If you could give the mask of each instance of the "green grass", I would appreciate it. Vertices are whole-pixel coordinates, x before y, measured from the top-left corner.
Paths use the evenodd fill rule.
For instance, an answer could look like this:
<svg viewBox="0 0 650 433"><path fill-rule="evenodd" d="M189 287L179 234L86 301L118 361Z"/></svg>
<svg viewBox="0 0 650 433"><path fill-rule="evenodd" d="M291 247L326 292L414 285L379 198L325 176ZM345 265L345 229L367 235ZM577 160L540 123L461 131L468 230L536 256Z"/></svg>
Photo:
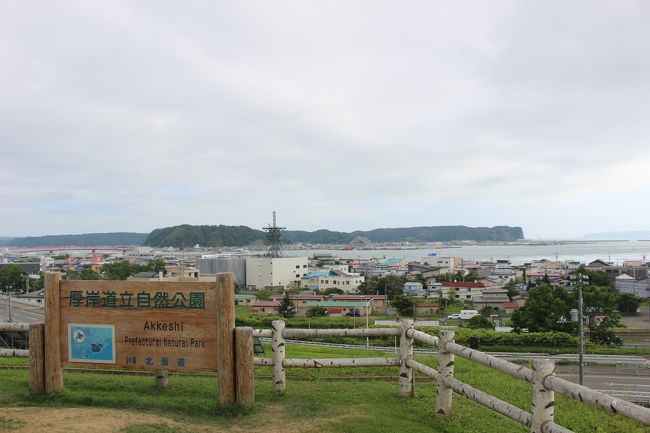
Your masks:
<svg viewBox="0 0 650 433"><path fill-rule="evenodd" d="M21 420L18 419L1 416L0 417L0 431L11 431L19 428L24 426L25 422Z"/></svg>
<svg viewBox="0 0 650 433"><path fill-rule="evenodd" d="M288 420L300 420L311 423L315 432L393 433L398 432L421 433L524 433L528 429L459 396L454 395L454 417L452 421L444 421L435 416L436 383L416 377L416 398L406 399L397 396L397 367L379 367L332 369L287 369L287 389L284 395L273 395L271 387L270 367L257 367L256 406L251 410L219 408L216 403L215 378L186 375L170 375L170 388L161 391L153 387L153 377L89 374L65 372L65 390L48 397L31 397L28 392L28 370L0 369L0 408L34 406L45 408L88 407L112 408L162 416L184 423L182 428L155 423L135 423L121 431L128 433L171 432L191 432L193 426L210 426L241 431L262 431L275 428ZM531 385L457 357L456 377L474 386L529 411ZM558 396L556 418L559 423L577 432L617 432L642 433L644 429L633 422ZM290 345L286 348L288 357L306 358L383 356L375 352ZM391 376L395 379L388 382L374 381L338 381L331 378L346 376ZM0 419L0 431L18 427L13 417ZM418 361L436 367L436 356L418 356ZM279 410L282 415L278 418L272 414Z"/></svg>
<svg viewBox="0 0 650 433"><path fill-rule="evenodd" d="M120 430L120 433L184 433L188 431L185 429L171 427L165 424L155 423L144 423L142 424L132 424L125 428Z"/></svg>

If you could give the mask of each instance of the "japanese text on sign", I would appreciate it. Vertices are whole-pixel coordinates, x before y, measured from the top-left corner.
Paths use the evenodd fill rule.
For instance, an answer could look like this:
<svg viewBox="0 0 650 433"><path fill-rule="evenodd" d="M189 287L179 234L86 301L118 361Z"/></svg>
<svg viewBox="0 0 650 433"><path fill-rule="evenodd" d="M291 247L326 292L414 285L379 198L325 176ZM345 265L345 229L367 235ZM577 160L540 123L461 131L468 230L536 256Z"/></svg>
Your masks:
<svg viewBox="0 0 650 433"><path fill-rule="evenodd" d="M165 292L160 292L151 293L142 291L137 293L126 291L120 292L113 290L105 291L93 290L70 290L69 305L75 307L136 308L169 309L197 309L201 310L205 309L205 292L190 292L186 295L181 292L176 292L172 294Z"/></svg>

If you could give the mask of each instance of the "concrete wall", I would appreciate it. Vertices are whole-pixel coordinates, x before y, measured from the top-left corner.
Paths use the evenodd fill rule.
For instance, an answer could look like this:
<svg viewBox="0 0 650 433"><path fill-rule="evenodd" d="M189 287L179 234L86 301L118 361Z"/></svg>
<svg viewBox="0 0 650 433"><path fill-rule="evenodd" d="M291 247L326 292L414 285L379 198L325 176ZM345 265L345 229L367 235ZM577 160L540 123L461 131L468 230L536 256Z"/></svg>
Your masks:
<svg viewBox="0 0 650 433"><path fill-rule="evenodd" d="M246 257L240 256L218 256L214 257L196 258L196 266L199 270L201 276L217 275L217 273L228 272L234 272L235 280L239 287L246 287Z"/></svg>

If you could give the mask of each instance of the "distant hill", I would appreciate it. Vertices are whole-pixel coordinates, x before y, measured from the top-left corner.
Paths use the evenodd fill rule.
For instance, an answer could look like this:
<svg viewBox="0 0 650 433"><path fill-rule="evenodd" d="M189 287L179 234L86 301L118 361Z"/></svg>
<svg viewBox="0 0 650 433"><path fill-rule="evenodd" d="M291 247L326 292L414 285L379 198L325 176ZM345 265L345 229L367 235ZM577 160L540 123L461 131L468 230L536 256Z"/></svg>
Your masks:
<svg viewBox="0 0 650 433"><path fill-rule="evenodd" d="M614 232L589 233L584 235L584 239L599 240L636 240L643 239L647 240L650 239L650 231L618 231Z"/></svg>
<svg viewBox="0 0 650 433"><path fill-rule="evenodd" d="M15 239L12 237L0 237L0 247L8 246L7 245L12 239Z"/></svg>
<svg viewBox="0 0 650 433"><path fill-rule="evenodd" d="M253 244L263 244L265 239L265 232L244 226L206 225L181 225L171 227L156 229L149 234L144 241L145 245L160 247L168 246L177 247L191 247L197 244L208 247L237 246L245 246Z"/></svg>
<svg viewBox="0 0 650 433"><path fill-rule="evenodd" d="M356 231L349 233L326 230L308 231L287 231L283 233L283 240L288 243L307 243L340 244L350 243L357 238L365 238L372 242L427 242L464 240L485 241L512 241L524 238L522 227L495 226L497 227L433 226L434 227L383 228L367 231ZM235 246L244 246L254 244L263 244L265 240L265 232L244 226L204 225L198 226L186 225L155 229L144 241L145 245L160 247L168 246L177 247L189 247L197 244L208 247Z"/></svg>
<svg viewBox="0 0 650 433"><path fill-rule="evenodd" d="M98 233L78 234L56 235L49 235L37 237L22 237L11 239L6 246L15 247L57 246L76 245L104 245L108 246L125 245L141 245L149 235L145 233L115 232L117 233Z"/></svg>

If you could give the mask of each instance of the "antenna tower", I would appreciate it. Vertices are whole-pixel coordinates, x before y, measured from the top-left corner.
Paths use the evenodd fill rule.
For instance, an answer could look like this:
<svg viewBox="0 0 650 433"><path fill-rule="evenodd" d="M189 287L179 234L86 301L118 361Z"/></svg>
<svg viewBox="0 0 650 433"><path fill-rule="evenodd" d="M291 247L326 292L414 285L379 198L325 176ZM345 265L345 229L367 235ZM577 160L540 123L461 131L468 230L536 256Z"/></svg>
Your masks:
<svg viewBox="0 0 650 433"><path fill-rule="evenodd" d="M276 213L277 212L273 211L273 225L263 228L267 233L266 237L268 246L268 249L266 255L268 257L282 257L281 246L281 235L282 231L286 230L286 227L278 227L276 224Z"/></svg>

